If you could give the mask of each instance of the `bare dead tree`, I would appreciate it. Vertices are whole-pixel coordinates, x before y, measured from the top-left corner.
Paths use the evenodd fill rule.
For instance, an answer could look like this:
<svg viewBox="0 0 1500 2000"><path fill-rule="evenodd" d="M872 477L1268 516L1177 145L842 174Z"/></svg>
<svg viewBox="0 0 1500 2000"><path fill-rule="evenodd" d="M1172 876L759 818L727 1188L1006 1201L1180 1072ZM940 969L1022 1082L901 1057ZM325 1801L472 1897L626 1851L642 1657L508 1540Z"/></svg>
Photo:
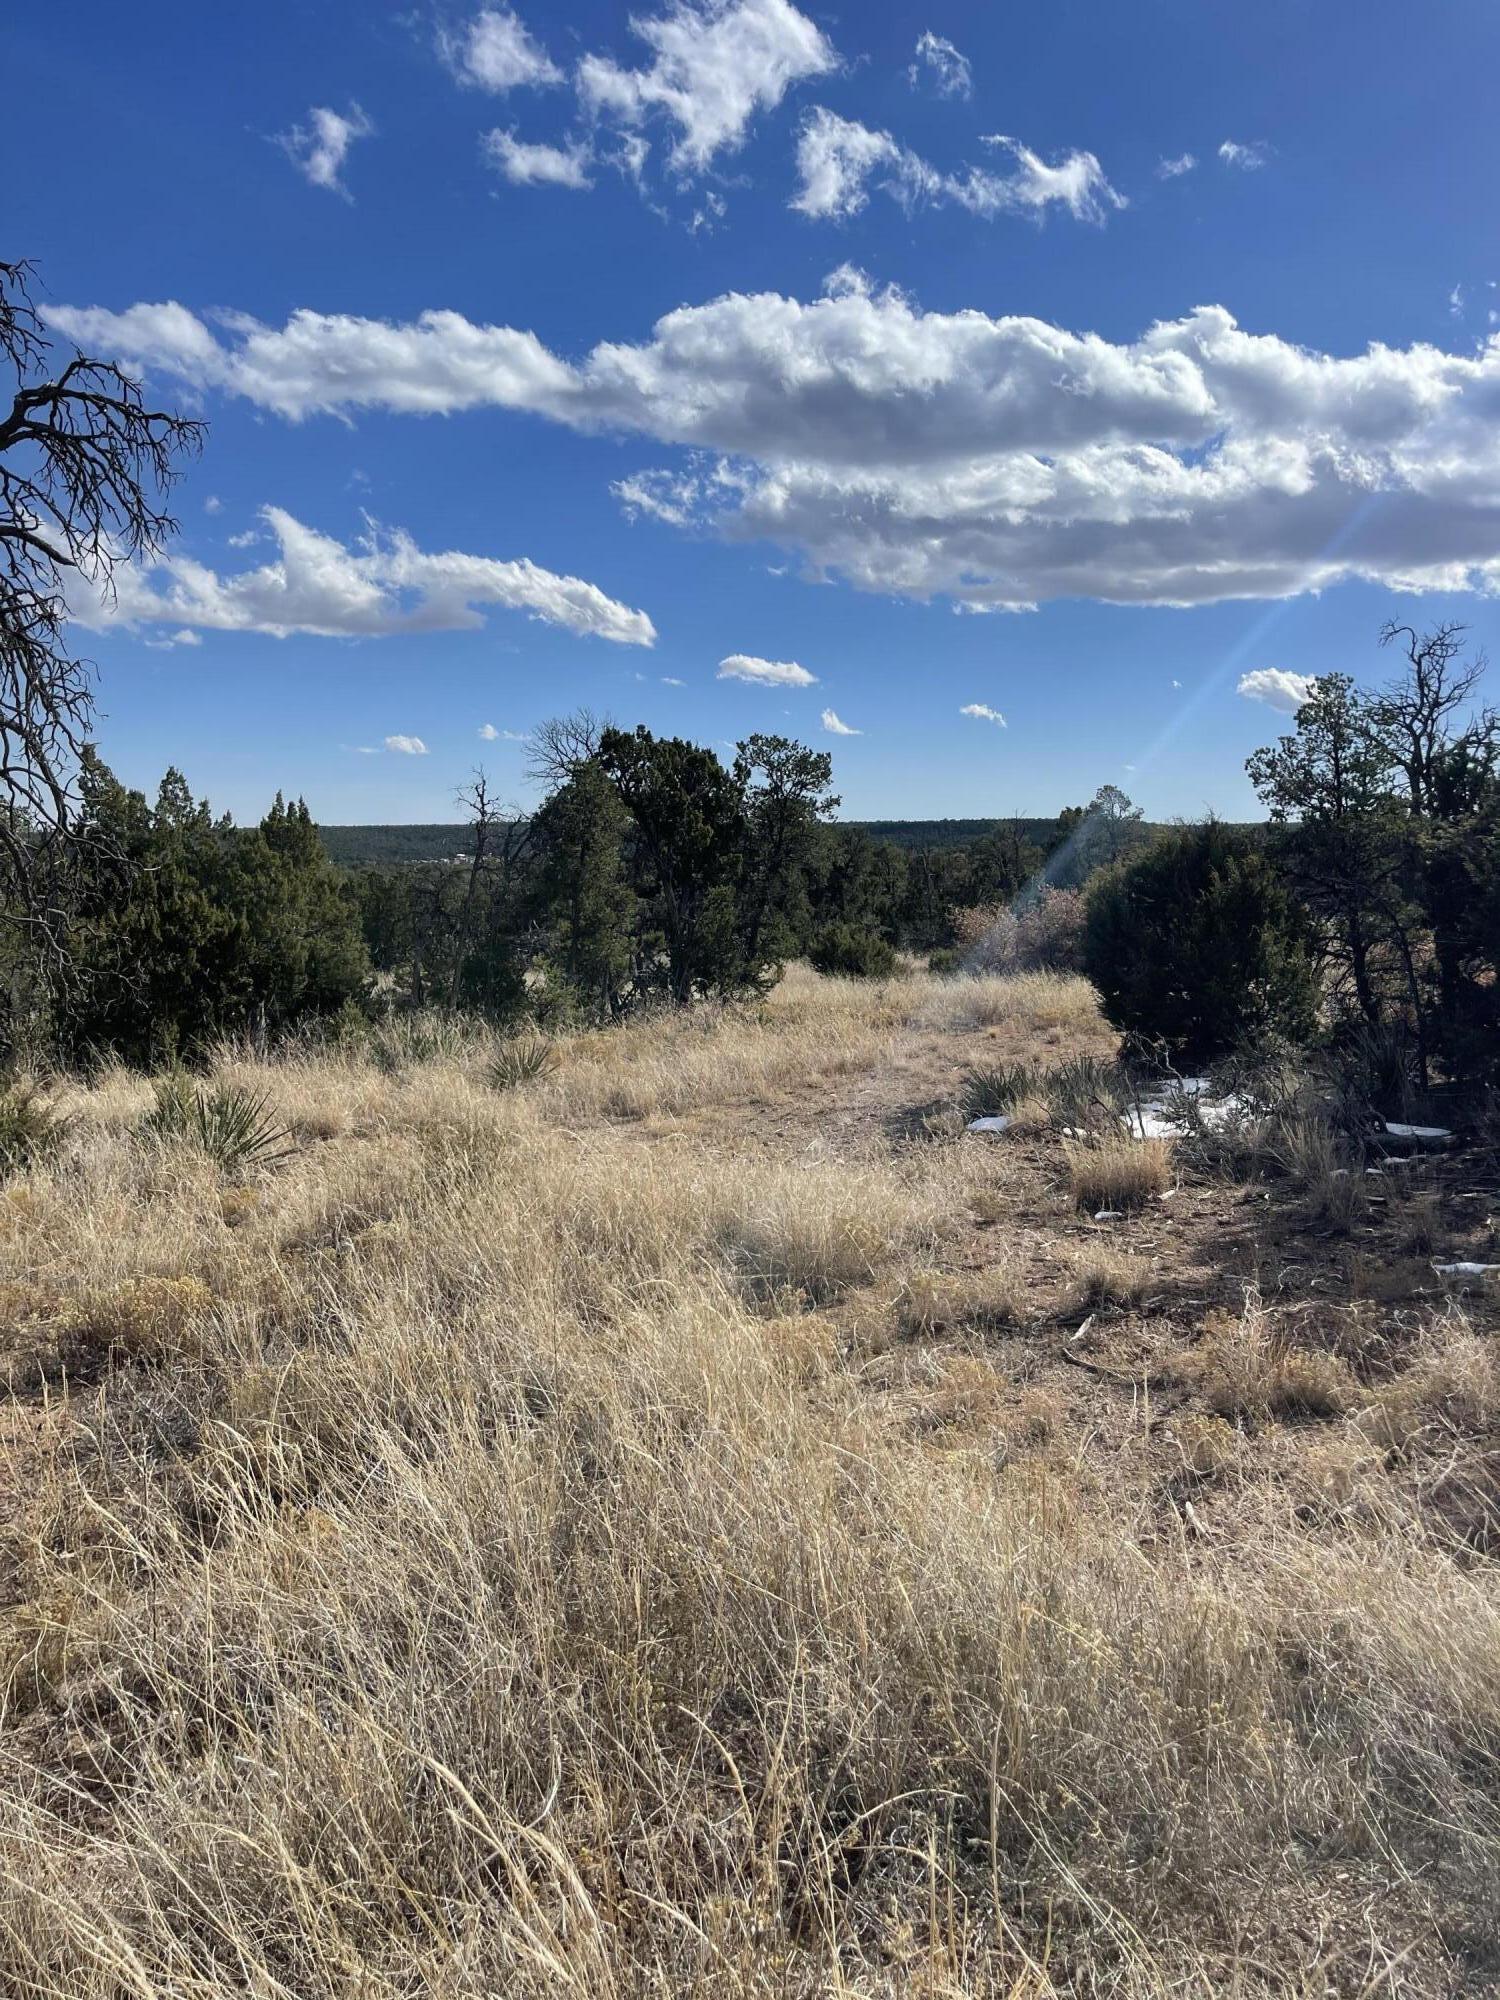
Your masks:
<svg viewBox="0 0 1500 2000"><path fill-rule="evenodd" d="M111 595L116 566L157 553L177 528L164 503L185 456L201 448L203 425L148 405L139 384L114 364L76 353L59 364L32 295L33 269L27 262L0 263L0 358L14 382L8 414L0 418L0 908L11 918L41 926L49 936L59 918L47 860L71 825L78 758L87 739L93 710L93 669L68 645L68 587Z"/></svg>
<svg viewBox="0 0 1500 2000"><path fill-rule="evenodd" d="M1441 757L1458 749L1490 759L1500 738L1500 715L1492 709L1478 709L1474 699L1488 667L1483 652L1462 660L1466 627L1448 621L1421 635L1410 626L1389 622L1380 631L1381 646L1400 645L1409 665L1405 673L1383 691L1374 704L1373 717L1405 778L1412 812L1421 815L1435 811L1434 776Z"/></svg>
<svg viewBox="0 0 1500 2000"><path fill-rule="evenodd" d="M551 718L538 725L531 733L527 764L528 774L550 791L565 783L578 767L594 757L605 729L611 726L608 716L597 716L590 708L582 707L568 716Z"/></svg>
<svg viewBox="0 0 1500 2000"><path fill-rule="evenodd" d="M483 879L492 869L499 874L502 895L509 890L513 873L529 846L533 831L532 822L523 816L517 806L499 804L490 792L487 776L482 768L475 768L470 783L455 794L456 802L468 814L473 832L473 847L469 875L458 921L449 1004L457 1008L472 938L476 904Z"/></svg>

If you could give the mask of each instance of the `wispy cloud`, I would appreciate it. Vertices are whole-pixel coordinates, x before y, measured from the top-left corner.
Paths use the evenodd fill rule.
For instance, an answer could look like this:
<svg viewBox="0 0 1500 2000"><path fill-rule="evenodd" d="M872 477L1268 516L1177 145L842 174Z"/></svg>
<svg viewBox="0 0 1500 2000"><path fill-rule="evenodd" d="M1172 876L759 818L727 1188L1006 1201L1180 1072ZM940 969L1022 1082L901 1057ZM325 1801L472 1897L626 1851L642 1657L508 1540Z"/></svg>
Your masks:
<svg viewBox="0 0 1500 2000"><path fill-rule="evenodd" d="M914 53L915 58L908 70L908 80L914 89L925 81L939 96L968 98L972 92L971 63L950 40L926 30L919 36Z"/></svg>
<svg viewBox="0 0 1500 2000"><path fill-rule="evenodd" d="M483 141L484 158L513 185L551 185L584 191L593 185L588 170L592 160L592 150L580 141L570 141L563 145L522 141L511 131L497 128L486 135Z"/></svg>
<svg viewBox="0 0 1500 2000"><path fill-rule="evenodd" d="M788 688L802 688L815 684L817 677L798 663L771 661L753 656L731 655L720 662L717 672L717 679L731 679L759 685Z"/></svg>
<svg viewBox="0 0 1500 2000"><path fill-rule="evenodd" d="M1265 166L1273 151L1265 141L1256 141L1245 143L1225 139L1218 148L1218 158L1226 164L1244 171L1255 171Z"/></svg>
<svg viewBox="0 0 1500 2000"><path fill-rule="evenodd" d="M1074 150L1049 163L1020 140L1001 134L985 135L982 144L1008 153L1013 164L1004 174L970 165L954 173L941 170L884 131L869 128L819 106L807 112L796 149L800 185L789 206L812 219L845 220L863 210L872 185L910 211L929 206L957 205L984 219L1007 213L1040 219L1051 205L1062 205L1076 220L1102 223L1110 209L1127 206L1092 153Z"/></svg>
<svg viewBox="0 0 1500 2000"><path fill-rule="evenodd" d="M347 155L354 141L374 135L375 128L358 104L352 103L343 115L327 107L312 107L305 121L276 136L276 141L311 185L336 193L347 200L352 199L340 176Z"/></svg>
<svg viewBox="0 0 1500 2000"><path fill-rule="evenodd" d="M976 702L964 705L959 712L964 716L973 719L984 721L1003 728L1007 727L1006 719L1002 713L988 704Z"/></svg>
<svg viewBox="0 0 1500 2000"><path fill-rule="evenodd" d="M226 576L184 555L170 554L147 568L119 568L112 597L100 595L81 583L69 595L69 609L78 622L93 628L168 624L178 628L341 637L379 637L400 633L476 629L484 624L481 607L508 607L575 633L649 647L657 634L648 616L609 597L593 583L545 570L528 559L500 560L455 551L426 553L403 531L373 526L354 549L300 522L282 508L265 507L260 515L279 552L275 561Z"/></svg>
<svg viewBox="0 0 1500 2000"><path fill-rule="evenodd" d="M411 756L424 756L428 754L428 747L419 736L398 733L385 736L384 747L389 752Z"/></svg>
<svg viewBox="0 0 1500 2000"><path fill-rule="evenodd" d="M462 83L499 94L523 87L545 87L563 83L563 73L511 8L505 5L483 9L459 30L444 30L439 33L439 52Z"/></svg>
<svg viewBox="0 0 1500 2000"><path fill-rule="evenodd" d="M832 708L824 708L821 713L821 723L824 730L833 735L845 737L862 735L863 731L845 723Z"/></svg>
<svg viewBox="0 0 1500 2000"><path fill-rule="evenodd" d="M669 676L660 676L662 683L671 687L680 688L686 685L685 681L677 677Z"/></svg>
<svg viewBox="0 0 1500 2000"><path fill-rule="evenodd" d="M501 729L488 722L480 726L478 734L481 739L488 742L500 741L513 742L523 742L529 740L526 732L518 732L508 729Z"/></svg>
<svg viewBox="0 0 1500 2000"><path fill-rule="evenodd" d="M1159 161L1155 171L1159 178L1170 179L1181 177L1193 171L1199 165L1196 156L1186 151L1173 158L1163 158Z"/></svg>
<svg viewBox="0 0 1500 2000"><path fill-rule="evenodd" d="M1316 692L1317 678L1282 669L1268 668L1244 673L1237 684L1237 693L1241 696L1264 704L1285 713L1296 713Z"/></svg>
<svg viewBox="0 0 1500 2000"><path fill-rule="evenodd" d="M838 64L837 52L818 27L787 0L671 0L666 12L654 17L631 15L630 29L653 52L647 66L628 70L605 55L585 54L575 73L584 108L631 129L660 116L678 129L668 163L679 177L704 172L719 153L735 151L743 144L756 111L774 109L797 81L831 72Z"/></svg>

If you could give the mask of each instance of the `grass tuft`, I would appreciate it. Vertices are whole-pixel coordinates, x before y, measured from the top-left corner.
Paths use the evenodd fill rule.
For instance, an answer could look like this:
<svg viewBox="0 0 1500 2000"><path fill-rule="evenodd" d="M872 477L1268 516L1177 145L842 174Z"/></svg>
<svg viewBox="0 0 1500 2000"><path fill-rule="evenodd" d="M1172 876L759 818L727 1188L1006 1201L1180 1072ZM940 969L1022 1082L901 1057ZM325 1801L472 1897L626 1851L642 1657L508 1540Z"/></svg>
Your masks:
<svg viewBox="0 0 1500 2000"><path fill-rule="evenodd" d="M1124 1212L1140 1207L1172 1186L1172 1142L1160 1140L1144 1140L1113 1132L1080 1141L1065 1142L1064 1153L1070 1194L1075 1206L1088 1211L1113 1210Z"/></svg>

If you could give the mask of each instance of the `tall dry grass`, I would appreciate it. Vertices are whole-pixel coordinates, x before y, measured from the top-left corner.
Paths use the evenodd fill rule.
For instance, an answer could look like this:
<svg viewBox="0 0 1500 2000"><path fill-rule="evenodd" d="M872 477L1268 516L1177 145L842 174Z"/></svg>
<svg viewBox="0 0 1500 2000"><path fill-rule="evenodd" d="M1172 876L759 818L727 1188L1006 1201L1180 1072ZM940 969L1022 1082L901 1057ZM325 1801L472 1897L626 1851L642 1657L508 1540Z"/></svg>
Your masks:
<svg viewBox="0 0 1500 2000"><path fill-rule="evenodd" d="M1269 1519L1249 1550L1165 1539L1129 1473L1102 1507L1059 1468L1005 1473L987 1449L934 1454L871 1417L842 1303L932 1264L986 1154L963 1141L832 1161L711 1149L683 1131L644 1140L628 1119L682 1055L696 1056L678 1105L813 1082L916 1022L1057 1017L1077 994L979 981L955 1000L923 979L857 991L799 976L757 1013L628 1029L561 1050L557 1073L497 1093L478 1046L386 1072L357 1058L223 1059L218 1080L266 1091L300 1151L243 1185L138 1129L150 1093L118 1075L68 1094L72 1121L58 1156L0 1193L0 1296L34 1467L9 1516L0 1818L0 1991L55 2000L528 1996L1402 1992L1451 1902L1480 1936L1494 1879L1500 1708L1500 1600L1486 1571L1382 1530L1330 1536ZM1321 1925L1317 1894L1360 1918Z"/></svg>

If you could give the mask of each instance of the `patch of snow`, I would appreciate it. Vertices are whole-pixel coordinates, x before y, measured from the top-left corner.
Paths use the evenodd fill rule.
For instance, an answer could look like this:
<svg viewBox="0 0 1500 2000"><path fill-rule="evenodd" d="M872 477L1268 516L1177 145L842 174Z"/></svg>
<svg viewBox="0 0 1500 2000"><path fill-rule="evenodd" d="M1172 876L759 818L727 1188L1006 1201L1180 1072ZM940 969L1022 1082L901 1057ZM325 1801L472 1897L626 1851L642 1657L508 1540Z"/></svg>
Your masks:
<svg viewBox="0 0 1500 2000"><path fill-rule="evenodd" d="M1251 1108L1247 1100L1236 1093L1209 1100L1210 1079L1199 1077L1176 1079L1169 1087L1145 1097L1123 1114L1123 1122L1131 1135L1144 1139L1168 1139L1180 1136L1195 1121L1208 1130L1220 1130L1249 1115Z"/></svg>
<svg viewBox="0 0 1500 2000"><path fill-rule="evenodd" d="M1388 1135L1425 1143L1444 1144L1454 1136L1450 1129L1387 1121L1384 1128Z"/></svg>
<svg viewBox="0 0 1500 2000"><path fill-rule="evenodd" d="M978 1132L1003 1133L1009 1129L1013 1121L1009 1115L989 1115L971 1120L966 1129L970 1132Z"/></svg>
<svg viewBox="0 0 1500 2000"><path fill-rule="evenodd" d="M1125 1219L1125 1212L1102 1209L1095 1213L1093 1218L1096 1223L1121 1219Z"/></svg>
<svg viewBox="0 0 1500 2000"><path fill-rule="evenodd" d="M1460 1261L1451 1263L1434 1263L1432 1267L1437 1275L1444 1277L1481 1277L1487 1274L1500 1272L1500 1263L1489 1263L1469 1261Z"/></svg>

